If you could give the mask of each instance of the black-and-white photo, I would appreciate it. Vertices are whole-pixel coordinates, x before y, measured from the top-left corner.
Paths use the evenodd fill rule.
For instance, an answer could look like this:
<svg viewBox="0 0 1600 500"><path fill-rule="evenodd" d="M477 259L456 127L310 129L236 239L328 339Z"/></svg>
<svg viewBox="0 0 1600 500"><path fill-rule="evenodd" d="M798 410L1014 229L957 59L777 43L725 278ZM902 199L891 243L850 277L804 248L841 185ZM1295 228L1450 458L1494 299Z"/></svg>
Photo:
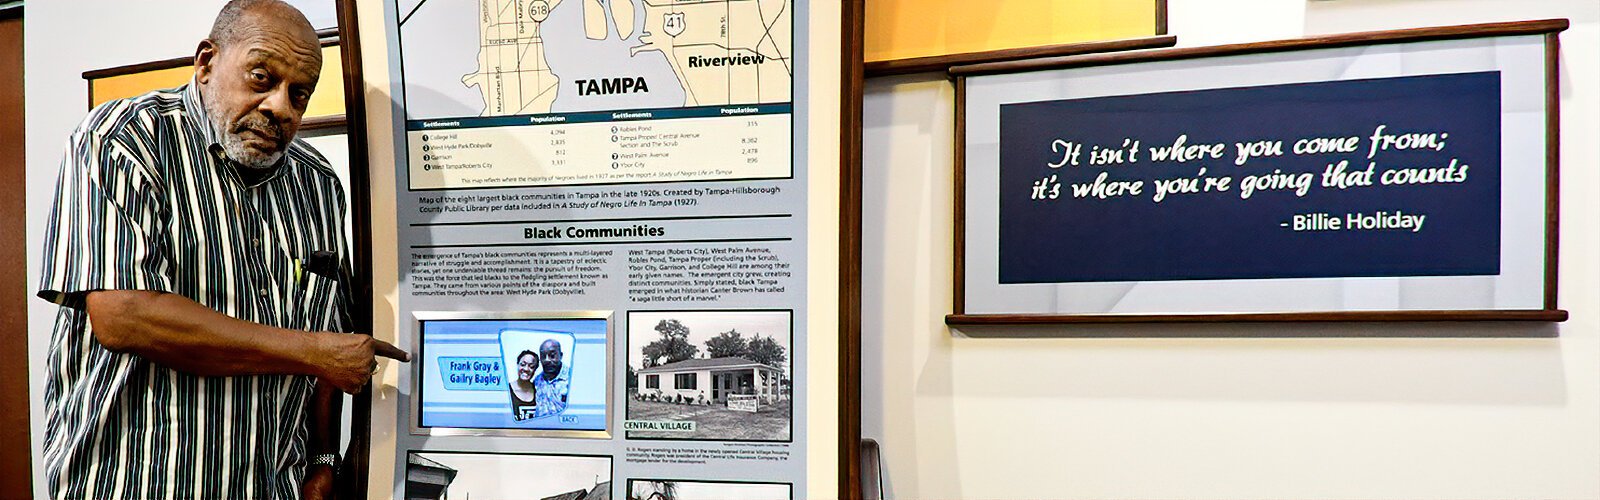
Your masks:
<svg viewBox="0 0 1600 500"><path fill-rule="evenodd" d="M609 500L611 496L611 457L601 456L511 454L439 452L413 452L408 454L405 478L405 499L414 500L502 499L567 500Z"/></svg>
<svg viewBox="0 0 1600 500"><path fill-rule="evenodd" d="M650 479L629 479L627 500L790 500L792 487L788 484L771 483L662 480Z"/></svg>
<svg viewBox="0 0 1600 500"><path fill-rule="evenodd" d="M628 439L755 441L791 441L792 424L792 365L790 355L792 332L792 310L704 310L700 311L632 311L628 316L627 420L624 427Z"/></svg>

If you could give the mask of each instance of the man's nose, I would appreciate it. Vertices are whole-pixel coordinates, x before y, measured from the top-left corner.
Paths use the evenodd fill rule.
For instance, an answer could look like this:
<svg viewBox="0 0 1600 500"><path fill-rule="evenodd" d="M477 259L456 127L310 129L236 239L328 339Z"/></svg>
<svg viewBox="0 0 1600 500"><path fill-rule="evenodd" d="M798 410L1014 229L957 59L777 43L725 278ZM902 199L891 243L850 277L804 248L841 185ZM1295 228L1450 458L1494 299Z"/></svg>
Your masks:
<svg viewBox="0 0 1600 500"><path fill-rule="evenodd" d="M298 116L288 89L281 86L266 96L258 108L270 119L274 119L279 126L283 126Z"/></svg>

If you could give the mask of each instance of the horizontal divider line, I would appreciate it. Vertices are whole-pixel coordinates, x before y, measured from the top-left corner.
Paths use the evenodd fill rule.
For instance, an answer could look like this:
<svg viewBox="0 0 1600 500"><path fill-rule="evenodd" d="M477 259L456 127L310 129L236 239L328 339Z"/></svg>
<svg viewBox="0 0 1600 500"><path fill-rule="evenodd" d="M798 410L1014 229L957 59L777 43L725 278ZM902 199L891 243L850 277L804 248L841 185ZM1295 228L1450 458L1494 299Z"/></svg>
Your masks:
<svg viewBox="0 0 1600 500"><path fill-rule="evenodd" d="M627 245L640 245L686 243L724 243L792 241L793 238L784 237L780 238L759 238L725 239L674 240L654 241L627 241L605 242L567 242L545 243L504 243L461 245L411 245L410 249L459 248L521 247L562 246L587 245L598 246Z"/></svg>
<svg viewBox="0 0 1600 500"><path fill-rule="evenodd" d="M410 227L455 226L535 224L552 223L622 222L645 221L694 220L729 219L780 218L790 218L793 214L752 214L750 215L725 215L701 216L659 217L618 218L586 219L528 220L524 221L484 221L464 222L412 223Z"/></svg>
<svg viewBox="0 0 1600 500"><path fill-rule="evenodd" d="M1267 53L1461 39L1547 34L1568 30L1571 21L1565 19L1538 20L1416 28L1309 36L1301 38L1209 46L1179 47L1117 52L1107 52L953 66L947 71L953 78L1060 69L1107 66L1143 62L1167 61Z"/></svg>
<svg viewBox="0 0 1600 500"><path fill-rule="evenodd" d="M1568 311L1556 309L1545 310L1508 309L1504 310L1373 310L1310 312L1140 314L1126 313L1048 314L1006 313L1000 314L950 314L945 316L945 324L955 326L1004 325L1101 324L1148 323L1258 323L1281 322L1316 323L1331 322L1443 322L1490 321L1565 322L1569 317ZM1381 333L1355 333L1343 336L1354 337L1385 336ZM1547 336L1553 332L1535 332L1530 336ZM1507 338L1531 335L1507 334Z"/></svg>

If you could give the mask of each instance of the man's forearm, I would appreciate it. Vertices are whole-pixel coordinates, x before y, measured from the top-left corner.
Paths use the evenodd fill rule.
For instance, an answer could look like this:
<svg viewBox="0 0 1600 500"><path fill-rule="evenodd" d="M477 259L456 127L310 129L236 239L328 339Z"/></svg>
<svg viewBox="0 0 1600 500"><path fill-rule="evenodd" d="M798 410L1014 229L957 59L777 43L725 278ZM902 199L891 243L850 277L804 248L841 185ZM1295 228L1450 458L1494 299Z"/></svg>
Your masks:
<svg viewBox="0 0 1600 500"><path fill-rule="evenodd" d="M308 409L308 431L307 452L308 458L324 454L337 454L341 428L340 424L342 395L331 383L319 380Z"/></svg>
<svg viewBox="0 0 1600 500"><path fill-rule="evenodd" d="M90 292L85 301L95 338L109 350L132 353L177 370L205 376L230 376L275 374L320 375L316 358L319 336L332 334L282 329L232 318L179 295L148 291L108 290Z"/></svg>
<svg viewBox="0 0 1600 500"><path fill-rule="evenodd" d="M336 454L340 433L340 421L342 397L338 390L328 380L318 380L315 390L309 402L306 418L307 433L306 452L306 460L312 460L321 455ZM309 463L305 469L302 484L301 497L308 500L325 500L337 498L336 471L340 465L336 462L331 464Z"/></svg>

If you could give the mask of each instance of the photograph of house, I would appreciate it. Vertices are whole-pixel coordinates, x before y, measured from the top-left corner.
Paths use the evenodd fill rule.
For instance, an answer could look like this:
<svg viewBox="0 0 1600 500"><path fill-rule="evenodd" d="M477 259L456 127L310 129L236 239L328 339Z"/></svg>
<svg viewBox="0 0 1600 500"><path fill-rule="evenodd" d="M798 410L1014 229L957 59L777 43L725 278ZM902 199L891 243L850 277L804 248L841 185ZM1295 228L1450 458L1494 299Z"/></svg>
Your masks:
<svg viewBox="0 0 1600 500"><path fill-rule="evenodd" d="M638 370L635 379L638 394L642 399L657 400L671 399L686 402L720 404L726 405L732 395L752 395L759 403L772 404L784 396L780 389L782 370L741 357L690 359Z"/></svg>
<svg viewBox="0 0 1600 500"><path fill-rule="evenodd" d="M789 355L792 337L792 310L699 310L695 311L633 311L628 314L628 344L629 348L625 434L630 439L757 441L790 441L792 424L792 365Z"/></svg>
<svg viewBox="0 0 1600 500"><path fill-rule="evenodd" d="M791 500L792 488L790 484L719 481L697 481L642 479L629 479L627 500Z"/></svg>
<svg viewBox="0 0 1600 500"><path fill-rule="evenodd" d="M404 496L408 500L461 500L503 498L521 498L543 500L610 500L612 459L604 456L509 454L451 452L413 452L408 455Z"/></svg>

